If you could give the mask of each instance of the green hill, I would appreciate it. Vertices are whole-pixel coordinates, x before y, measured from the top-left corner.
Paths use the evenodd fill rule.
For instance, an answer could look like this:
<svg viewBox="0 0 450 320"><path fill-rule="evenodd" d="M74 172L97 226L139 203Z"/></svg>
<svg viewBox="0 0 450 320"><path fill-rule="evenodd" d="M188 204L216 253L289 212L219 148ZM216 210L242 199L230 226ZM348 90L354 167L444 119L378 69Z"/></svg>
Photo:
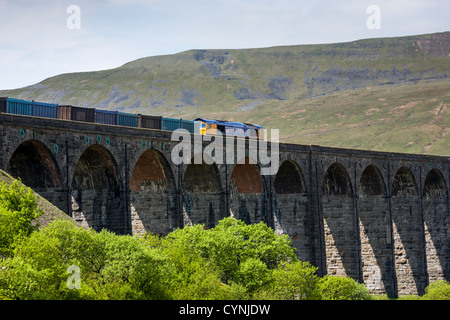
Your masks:
<svg viewBox="0 0 450 320"><path fill-rule="evenodd" d="M258 123L267 128L278 128L283 142L376 150L449 155L450 148L448 107L450 82L450 32L403 37L360 40L346 43L290 46L255 49L225 50L192 50L172 55L149 57L133 61L115 69L93 72L65 74L47 79L35 85L10 91L0 91L0 95L42 101L189 119L199 116Z"/></svg>

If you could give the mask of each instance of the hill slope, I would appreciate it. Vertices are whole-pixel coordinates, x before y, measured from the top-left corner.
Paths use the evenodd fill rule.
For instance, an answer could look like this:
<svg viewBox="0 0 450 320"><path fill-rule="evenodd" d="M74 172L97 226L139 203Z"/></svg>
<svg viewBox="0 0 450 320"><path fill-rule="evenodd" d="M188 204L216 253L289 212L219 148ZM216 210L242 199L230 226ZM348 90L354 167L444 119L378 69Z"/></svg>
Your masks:
<svg viewBox="0 0 450 320"><path fill-rule="evenodd" d="M65 213L53 205L51 203L35 192L35 196L40 210L44 211L43 215L42 215L36 219L40 227L42 227L47 225L53 221L58 220L68 220L78 226L82 226L70 217ZM4 171L0 170L0 182L3 182L9 185L13 183L14 178Z"/></svg>
<svg viewBox="0 0 450 320"><path fill-rule="evenodd" d="M258 123L268 128L279 128L283 141L299 143L390 151L440 154L449 156L448 113L447 105L450 85L450 32L394 38L371 39L334 44L292 46L238 50L192 50L173 55L143 58L126 64L116 69L92 72L65 74L47 79L38 84L20 89L0 92L0 95L43 101L191 119L200 116Z"/></svg>

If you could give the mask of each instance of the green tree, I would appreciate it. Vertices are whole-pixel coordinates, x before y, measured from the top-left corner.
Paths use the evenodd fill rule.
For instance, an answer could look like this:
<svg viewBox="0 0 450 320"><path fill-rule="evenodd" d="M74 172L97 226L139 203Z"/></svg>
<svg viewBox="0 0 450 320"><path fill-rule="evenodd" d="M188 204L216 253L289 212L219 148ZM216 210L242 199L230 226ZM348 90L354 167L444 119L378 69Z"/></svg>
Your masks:
<svg viewBox="0 0 450 320"><path fill-rule="evenodd" d="M31 189L25 187L20 181L16 180L10 185L0 181L0 256L11 256L14 244L17 240L30 235L39 226L33 221L43 213L39 208L34 195Z"/></svg>

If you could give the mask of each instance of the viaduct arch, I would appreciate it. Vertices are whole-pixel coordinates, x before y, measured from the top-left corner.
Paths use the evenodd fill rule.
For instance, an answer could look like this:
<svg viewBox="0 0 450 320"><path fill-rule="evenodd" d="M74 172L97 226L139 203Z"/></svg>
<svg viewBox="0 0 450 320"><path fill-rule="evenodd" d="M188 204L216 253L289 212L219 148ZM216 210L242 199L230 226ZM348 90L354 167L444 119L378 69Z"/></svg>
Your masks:
<svg viewBox="0 0 450 320"><path fill-rule="evenodd" d="M280 164L278 172L272 176L260 175L261 164L251 162L227 164L173 164L170 159L171 151L175 144L171 139L170 132L79 123L57 120L0 114L0 168L17 177L81 223L97 230L106 228L119 234L133 234L148 232L164 235L183 225L202 223L206 228L215 226L221 218L231 215L250 223L265 222L279 234L286 234L290 237L300 259L309 261L319 267L319 274L331 274L351 277L365 284L373 292L387 292L391 297L400 294L422 293L428 283L441 279L450 280L448 227L449 221L449 203L450 159L445 157L400 154L285 144L280 144Z"/></svg>

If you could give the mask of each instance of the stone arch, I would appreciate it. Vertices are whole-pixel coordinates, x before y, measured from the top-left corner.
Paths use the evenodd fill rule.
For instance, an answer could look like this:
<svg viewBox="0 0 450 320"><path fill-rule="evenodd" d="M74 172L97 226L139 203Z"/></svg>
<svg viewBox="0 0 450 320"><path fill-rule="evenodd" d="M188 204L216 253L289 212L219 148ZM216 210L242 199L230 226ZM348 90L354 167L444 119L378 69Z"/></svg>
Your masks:
<svg viewBox="0 0 450 320"><path fill-rule="evenodd" d="M333 163L328 169L324 177L323 182L323 194L328 195L352 195L353 191L351 182L350 177L347 171L343 165L339 163Z"/></svg>
<svg viewBox="0 0 450 320"><path fill-rule="evenodd" d="M239 163L234 166L231 176L232 182L233 182L237 192L241 194L261 194L264 190L258 166L255 164L250 163L249 158L246 157L244 163Z"/></svg>
<svg viewBox="0 0 450 320"><path fill-rule="evenodd" d="M423 195L423 213L424 221L425 243L427 267L429 279L430 283L439 280L450 281L450 262L448 261L447 252L449 252L449 245L448 232L449 218L447 202L448 200L448 193L445 180L442 172L438 169L434 168L429 171L424 182Z"/></svg>
<svg viewBox="0 0 450 320"><path fill-rule="evenodd" d="M248 224L260 221L268 223L267 200L265 193L264 183L261 177L258 165L251 161L249 157L245 157L243 163L236 163L231 173L230 184L229 190L233 195L230 201L230 209L231 213L234 217L247 223Z"/></svg>
<svg viewBox="0 0 450 320"><path fill-rule="evenodd" d="M425 180L424 185L423 193L424 197L436 197L447 196L447 190L445 180L443 175L440 170L436 169L431 169L428 173Z"/></svg>
<svg viewBox="0 0 450 320"><path fill-rule="evenodd" d="M74 174L71 185L72 189L102 189L109 188L113 189L119 186L119 179L117 162L109 151L101 145L95 144L84 150L75 167Z"/></svg>
<svg viewBox="0 0 450 320"><path fill-rule="evenodd" d="M105 228L119 234L124 234L128 233L128 224L124 206L125 200L123 195L120 191L121 185L117 163L111 153L101 145L96 144L86 148L80 157L75 167L71 185L72 193L72 216L77 220L86 226L99 230Z"/></svg>
<svg viewBox="0 0 450 320"><path fill-rule="evenodd" d="M423 222L422 220L420 199L414 175L408 167L402 166L397 170L392 183L391 213L392 217L392 231L394 243L394 263L396 275L398 295L413 294L423 294L427 283L425 268L425 259L423 250L424 246Z"/></svg>
<svg viewBox="0 0 450 320"><path fill-rule="evenodd" d="M164 155L159 151L152 149L148 149L142 153L136 162L133 169L130 180L130 208L132 233L135 234L150 232L157 234L166 235L179 225L176 210L176 203L175 180L171 167Z"/></svg>
<svg viewBox="0 0 450 320"><path fill-rule="evenodd" d="M8 163L7 170L14 178L20 178L25 185L31 188L60 209L67 213L68 212L67 195L63 189L64 180L62 176L56 159L53 154L45 144L37 140L27 140L20 144L13 153Z"/></svg>
<svg viewBox="0 0 450 320"><path fill-rule="evenodd" d="M396 173L393 181L392 188L392 196L412 196L417 194L417 187L414 176L409 168L403 165Z"/></svg>
<svg viewBox="0 0 450 320"><path fill-rule="evenodd" d="M385 184L381 173L379 169L374 165L368 165L363 172L361 176L359 184L360 186L360 193L363 195L381 195L385 193Z"/></svg>
<svg viewBox="0 0 450 320"><path fill-rule="evenodd" d="M15 178L20 178L25 185L34 189L42 189L60 187L61 185L60 171L55 158L46 145L39 141L35 140L27 140L18 146L11 157L8 164L8 172Z"/></svg>
<svg viewBox="0 0 450 320"><path fill-rule="evenodd" d="M355 215L353 193L350 177L347 171L343 165L336 162L331 165L326 172L323 179L323 192L322 199L323 221L327 273L336 276L345 276L358 279L359 270L358 259L358 248L355 237L348 236L355 233Z"/></svg>
<svg viewBox="0 0 450 320"><path fill-rule="evenodd" d="M188 164L185 170L182 183L182 197L183 223L186 225L199 224L203 224L208 228L214 227L222 218L226 216L226 212L225 200L222 193L222 185L218 168L215 162L209 165L202 160L202 164L195 164L193 158L190 164Z"/></svg>
<svg viewBox="0 0 450 320"><path fill-rule="evenodd" d="M175 187L174 175L166 158L161 152L153 149L149 149L142 153L134 166L130 181L130 190L135 191L143 189L151 189L156 190L160 189L164 190L168 189L169 190Z"/></svg>
<svg viewBox="0 0 450 320"><path fill-rule="evenodd" d="M298 164L292 160L286 160L280 166L273 183L275 193L273 194L274 226L275 230L278 235L286 234L290 237L293 244L297 251L298 258L305 261L309 259L309 250L308 227L306 221L308 221L308 198L306 194L305 181L302 171Z"/></svg>
<svg viewBox="0 0 450 320"><path fill-rule="evenodd" d="M285 160L280 166L276 175L274 182L274 189L277 194L300 194L304 192L304 180L302 172L298 165L294 161L290 160Z"/></svg>
<svg viewBox="0 0 450 320"><path fill-rule="evenodd" d="M201 164L196 164L191 160L191 164L187 165L184 175L183 180L183 190L188 192L197 193L217 193L221 191L222 187L221 188L220 175L217 166L214 164L208 165L203 160Z"/></svg>

